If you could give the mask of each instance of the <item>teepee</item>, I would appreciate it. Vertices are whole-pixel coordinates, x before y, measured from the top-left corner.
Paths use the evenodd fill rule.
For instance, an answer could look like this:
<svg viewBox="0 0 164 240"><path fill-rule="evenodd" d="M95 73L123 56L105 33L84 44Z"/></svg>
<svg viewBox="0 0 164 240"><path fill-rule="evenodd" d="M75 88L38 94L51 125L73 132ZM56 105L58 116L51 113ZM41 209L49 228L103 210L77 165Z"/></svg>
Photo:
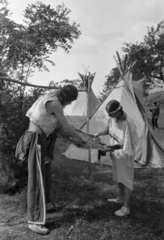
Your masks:
<svg viewBox="0 0 164 240"><path fill-rule="evenodd" d="M83 75L79 73L80 79L81 77L81 82L79 86L80 91L79 91L77 100L72 103L71 105L66 106L66 108L64 110L65 115L74 116L87 116L87 102L89 102L89 116L91 116L99 104L99 102L93 91L91 87L95 76L95 73L91 74L90 76L86 74L84 75ZM90 81L90 90L88 94L87 88L88 90L88 78Z"/></svg>
<svg viewBox="0 0 164 240"><path fill-rule="evenodd" d="M107 122L108 116L105 109L106 105L110 100L114 99L120 102L123 107L123 109L134 121L136 125L139 138L139 143L136 151L135 162L135 166L138 167L146 166L148 165L152 167L164 167L164 149L153 135L153 134L149 126L148 122L144 108L142 104L142 89L143 80L138 81L136 82L132 81L132 75L129 69L126 74L122 76L118 84L106 98L93 114L90 119L90 133L94 134L95 133L101 131L105 128ZM80 160L84 161L88 161L88 154L87 150L80 149L71 144L64 154L68 158ZM97 163L100 157L98 150L91 150L91 163ZM101 161L105 164L111 165L111 160L108 152L105 156L101 156ZM107 145L109 136L102 136L101 138ZM82 128L82 130L87 131L86 124Z"/></svg>

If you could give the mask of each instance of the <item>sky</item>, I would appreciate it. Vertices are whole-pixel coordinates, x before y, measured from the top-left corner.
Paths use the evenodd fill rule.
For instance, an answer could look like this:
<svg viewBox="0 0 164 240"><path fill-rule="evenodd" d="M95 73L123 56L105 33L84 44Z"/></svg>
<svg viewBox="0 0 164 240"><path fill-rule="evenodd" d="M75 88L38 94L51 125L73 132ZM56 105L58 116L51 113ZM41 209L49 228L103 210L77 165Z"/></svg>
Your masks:
<svg viewBox="0 0 164 240"><path fill-rule="evenodd" d="M116 56L116 50L122 55L123 54L121 49L124 45L124 43L134 43L143 41L143 37L147 32L147 27L155 26L164 19L164 0L42 0L41 2L55 9L57 5L65 4L66 7L71 10L70 16L70 22L74 21L80 25L79 29L81 32L79 39L75 40L72 48L68 54L64 50L60 49L52 55L52 59L55 63L55 66L48 65L50 72L35 72L29 82L40 85L48 85L50 81L60 82L61 80L68 79L70 80L79 79L78 72L85 74L87 70L92 73L96 72L92 87L92 88L97 96L103 90L103 85L106 79L105 76L109 74L112 68L116 67L115 61L113 56ZM11 18L18 23L22 23L23 18L22 13L28 5L37 2L33 0L8 0L9 4L9 8L12 13Z"/></svg>

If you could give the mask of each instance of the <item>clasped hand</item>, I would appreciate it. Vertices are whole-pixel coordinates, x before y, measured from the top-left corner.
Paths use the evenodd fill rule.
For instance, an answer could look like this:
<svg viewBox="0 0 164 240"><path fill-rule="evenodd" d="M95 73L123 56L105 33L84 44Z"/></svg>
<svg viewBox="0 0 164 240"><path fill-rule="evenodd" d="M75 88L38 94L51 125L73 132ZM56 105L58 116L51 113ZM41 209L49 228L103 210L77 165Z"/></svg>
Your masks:
<svg viewBox="0 0 164 240"><path fill-rule="evenodd" d="M114 149L106 146L102 149L100 150L103 152L108 152L113 153L114 151Z"/></svg>
<svg viewBox="0 0 164 240"><path fill-rule="evenodd" d="M95 136L93 137L97 138L99 135L99 133L97 133L93 135Z"/></svg>
<svg viewBox="0 0 164 240"><path fill-rule="evenodd" d="M83 137L82 139L82 143L85 144L88 142L89 138L90 137Z"/></svg>

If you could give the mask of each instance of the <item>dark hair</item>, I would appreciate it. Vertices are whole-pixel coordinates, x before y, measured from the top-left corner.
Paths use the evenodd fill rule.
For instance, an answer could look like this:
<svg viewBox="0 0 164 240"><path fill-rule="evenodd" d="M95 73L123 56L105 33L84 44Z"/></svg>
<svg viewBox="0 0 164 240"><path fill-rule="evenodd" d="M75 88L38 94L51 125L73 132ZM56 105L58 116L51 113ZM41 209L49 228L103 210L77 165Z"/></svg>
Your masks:
<svg viewBox="0 0 164 240"><path fill-rule="evenodd" d="M158 105L157 104L156 100L155 102L153 102L154 105Z"/></svg>
<svg viewBox="0 0 164 240"><path fill-rule="evenodd" d="M116 100L112 100L108 102L106 106L106 111L110 114L115 113L115 110L117 113L117 108L119 113L119 111L123 111L121 106L119 102Z"/></svg>
<svg viewBox="0 0 164 240"><path fill-rule="evenodd" d="M63 102L68 102L72 101L71 102L77 99L78 95L78 89L73 85L69 84L67 85L66 85L60 89L57 95L59 96L57 97L61 97L61 104L65 103Z"/></svg>

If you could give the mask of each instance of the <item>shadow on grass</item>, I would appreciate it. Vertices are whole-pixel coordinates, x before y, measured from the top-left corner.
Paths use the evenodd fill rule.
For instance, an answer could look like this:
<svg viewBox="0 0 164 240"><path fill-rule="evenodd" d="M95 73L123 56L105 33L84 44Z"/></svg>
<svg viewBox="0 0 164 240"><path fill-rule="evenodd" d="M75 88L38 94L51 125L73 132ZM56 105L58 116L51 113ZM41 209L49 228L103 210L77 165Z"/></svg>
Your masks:
<svg viewBox="0 0 164 240"><path fill-rule="evenodd" d="M47 215L47 226L51 231L52 236L60 240L67 239L67 234L71 228L73 229L69 236L70 236L72 240L78 239L101 240L99 239L108 240L110 239L115 240L141 240L145 239L154 240L162 240L163 221L164 219L162 215L164 208L162 199L164 199L164 174L164 170L154 169L135 169L135 174L134 191L131 203L131 215L124 218L118 218L113 213L121 207L119 204L109 203L107 202L107 198L115 197L118 193L112 178L112 172L109 166L92 165L92 174L90 179L88 173L88 163L72 160L67 160L59 153L52 164L52 185L51 190L52 202L56 203L64 209L60 212ZM15 210L18 209L23 219L26 209L26 191L24 191L14 204ZM12 204L9 201L7 206Z"/></svg>
<svg viewBox="0 0 164 240"><path fill-rule="evenodd" d="M47 224L51 231L55 229L60 229L64 226L76 226L76 222L83 220L85 223L84 232L88 225L92 228L97 224L97 230L102 224L102 227L107 225L105 231L108 232L112 229L116 232L120 232L119 237L113 239L119 239L122 231L127 234L125 239L161 239L163 229L162 228L162 214L164 210L164 206L162 200L164 197L164 191L160 184L164 180L163 170L155 169L135 169L135 176L134 191L131 203L131 215L124 218L118 218L113 213L121 207L119 204L109 203L107 202L107 198L111 198L117 195L117 191L113 182L111 171L108 174L105 167L105 173L95 165L93 168L94 173L90 180L86 172L87 165L80 162L76 162L72 161L67 165L66 163L63 169L60 165L60 172L58 168L55 169L52 183L53 187L52 195L56 202L61 204L63 208L62 216L58 218L54 215L50 215L48 219ZM134 238L132 238L131 234L134 234Z"/></svg>
<svg viewBox="0 0 164 240"><path fill-rule="evenodd" d="M48 221L47 225L51 230L57 228L55 227L60 227L63 223L66 224L76 224L74 223L78 220L83 220L89 223L93 223L92 222L101 220L105 221L109 221L116 218L113 212L118 209L118 205L116 204L115 206L111 206L106 202L105 204L105 202L100 206L95 206L96 204L94 203L86 204L86 206L77 206L77 208L72 209L68 209L63 212L63 217L61 217L61 219L57 217L55 221L55 218L54 220L50 217Z"/></svg>
<svg viewBox="0 0 164 240"><path fill-rule="evenodd" d="M143 202L142 200L136 199L134 198L131 206L132 212L131 210L131 215L124 218L120 218L116 217L113 213L120 207L118 204L111 204L105 203L100 207L96 206L92 209L87 210L81 209L76 209L67 211L63 214L63 218L57 221L51 219L47 222L47 226L51 231L55 229L61 228L64 224L66 226L70 225L76 227L77 223L85 222L85 228L88 224L91 225L97 223L97 228L99 224L103 224L108 223L108 227L107 231L114 226L117 231L120 231L120 228L123 228L125 232L128 231L132 232L137 235L137 234L144 237L141 239L158 239L163 240L161 239L163 228L162 230L160 226L161 216L161 209L163 209L163 204L151 201L147 201ZM145 238L145 233L147 237L151 234L152 238ZM128 236L127 239L131 239ZM80 229L80 224L78 226ZM133 238L136 239L138 238Z"/></svg>

